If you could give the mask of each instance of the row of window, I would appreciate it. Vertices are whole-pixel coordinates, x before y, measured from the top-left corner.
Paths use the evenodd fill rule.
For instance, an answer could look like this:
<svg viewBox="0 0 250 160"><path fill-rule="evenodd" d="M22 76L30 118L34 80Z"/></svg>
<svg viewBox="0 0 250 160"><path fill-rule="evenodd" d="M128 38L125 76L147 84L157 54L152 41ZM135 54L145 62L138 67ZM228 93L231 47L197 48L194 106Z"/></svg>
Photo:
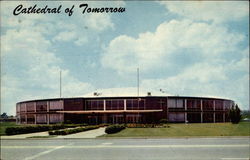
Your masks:
<svg viewBox="0 0 250 160"><path fill-rule="evenodd" d="M117 99L113 100L107 100L104 102L103 100L87 100L85 106L85 110L104 110L104 105L106 110L124 110L126 106L127 111L128 110L141 110L145 109L145 100L141 99L129 99L125 101L122 99L118 100ZM105 106L104 104L105 103Z"/></svg>
<svg viewBox="0 0 250 160"><path fill-rule="evenodd" d="M165 106L168 106L168 108L185 108L185 105L187 105L187 109L195 110L199 110L202 108L204 110L218 110L228 109L233 105L231 101L213 100L206 100L188 99L187 98L186 103L184 99L167 99L169 100L163 99L149 99L147 100L139 98L137 99L127 99L126 101L123 99L112 99L104 101L105 100L87 100L85 101L85 105L83 107L83 103L76 101L79 103L72 105L74 106L70 105L70 109L68 106L68 100L65 104L65 111L68 107L68 109L73 110L104 110L104 105L106 110L124 110L125 108L128 110L134 110L157 109L161 109ZM17 112L26 112L43 111L47 111L47 109L52 110L64 110L63 101L40 101L38 102L32 102L17 104Z"/></svg>
<svg viewBox="0 0 250 160"><path fill-rule="evenodd" d="M100 121L106 123L114 123L112 124L119 123L125 123L125 120L124 115L118 114L112 114L108 115L104 120L104 117L92 116L88 116L88 123L92 124L96 124ZM135 123L142 122L142 115L136 114L127 114L126 117L126 123Z"/></svg>
<svg viewBox="0 0 250 160"><path fill-rule="evenodd" d="M201 105L203 110L214 110L214 107L216 111L217 110L229 109L232 105L231 101L213 100L203 100L187 99L186 101L187 109L201 109ZM168 107L171 108L185 108L185 100L183 99L168 99Z"/></svg>
<svg viewBox="0 0 250 160"><path fill-rule="evenodd" d="M229 120L227 114L224 115L219 113L215 113L215 118L213 113L203 113L202 115L199 113L188 113L187 116L187 122L201 122L201 118L203 122L214 122L215 119L215 122L223 122L224 120L227 121ZM185 113L169 113L169 121L172 122L185 122Z"/></svg>
<svg viewBox="0 0 250 160"><path fill-rule="evenodd" d="M17 122L20 123L26 123L26 118L27 120L27 124L47 124L48 120L50 124L51 123L58 123L63 122L64 119L63 114L39 114L35 115L34 114L30 115L26 115L28 116L22 115L18 117L17 118Z"/></svg>
<svg viewBox="0 0 250 160"><path fill-rule="evenodd" d="M16 108L17 112L28 112L43 111L47 111L47 107L50 110L63 110L63 101L43 101L39 102L32 102L17 104Z"/></svg>

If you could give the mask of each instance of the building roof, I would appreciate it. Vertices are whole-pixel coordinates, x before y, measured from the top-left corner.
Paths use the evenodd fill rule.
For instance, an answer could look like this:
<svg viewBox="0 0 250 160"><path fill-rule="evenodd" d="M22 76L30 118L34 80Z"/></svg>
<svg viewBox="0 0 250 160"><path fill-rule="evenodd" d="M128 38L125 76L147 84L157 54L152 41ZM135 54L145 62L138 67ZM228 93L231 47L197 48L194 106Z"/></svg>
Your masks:
<svg viewBox="0 0 250 160"><path fill-rule="evenodd" d="M170 94L163 91L157 90L159 91L152 91L143 89L139 89L139 94L138 96L138 92L137 88L133 87L130 87L126 88L115 88L103 89L99 89L93 92L88 93L82 96L87 98L96 97L136 97L141 96L139 97L149 96L148 93L151 93L151 96L174 96ZM95 93L97 94L94 94Z"/></svg>
<svg viewBox="0 0 250 160"><path fill-rule="evenodd" d="M139 96L138 96L137 92L137 88L133 87L128 87L130 88L115 88L103 89L99 89L95 91L88 93L82 96L82 97L87 98L104 98L111 97L109 98L115 97L142 97L149 96L147 92L150 92L151 95L150 96L155 97L182 97L193 98L191 97L198 98L206 98L223 99L230 100L230 98L224 97L215 96L211 95L178 95L170 94L165 91L160 89L158 90L150 91L152 90L139 89ZM94 94L95 93L97 94Z"/></svg>
<svg viewBox="0 0 250 160"><path fill-rule="evenodd" d="M43 99L36 99L32 100L22 101L20 102L32 102L36 101L53 100L59 100L75 98L119 98L147 97L147 96L154 97L160 97L185 98L190 98L197 99L201 98L208 99L217 99L232 100L229 98L221 97L206 95L199 95L199 93L198 93L195 95L174 95L170 94L163 90L156 90L152 91L143 89L139 89L139 97L137 93L137 88L133 87L129 87L127 88L115 88L103 89L99 89L94 91L80 96L72 97L53 98ZM152 95L148 95L148 92L152 93L150 94Z"/></svg>

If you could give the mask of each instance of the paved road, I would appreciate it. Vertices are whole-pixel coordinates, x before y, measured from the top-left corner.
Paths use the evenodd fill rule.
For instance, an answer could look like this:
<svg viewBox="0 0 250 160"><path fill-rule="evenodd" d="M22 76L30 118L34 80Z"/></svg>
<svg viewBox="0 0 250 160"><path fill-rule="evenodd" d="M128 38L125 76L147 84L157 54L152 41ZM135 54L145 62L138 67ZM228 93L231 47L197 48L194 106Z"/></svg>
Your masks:
<svg viewBox="0 0 250 160"><path fill-rule="evenodd" d="M174 160L227 160L248 160L250 156L249 149L249 138L191 138L187 139L183 138L184 139L45 139L41 140L35 139L11 140L1 140L1 160L34 160L76 160L133 160L165 160L169 159Z"/></svg>

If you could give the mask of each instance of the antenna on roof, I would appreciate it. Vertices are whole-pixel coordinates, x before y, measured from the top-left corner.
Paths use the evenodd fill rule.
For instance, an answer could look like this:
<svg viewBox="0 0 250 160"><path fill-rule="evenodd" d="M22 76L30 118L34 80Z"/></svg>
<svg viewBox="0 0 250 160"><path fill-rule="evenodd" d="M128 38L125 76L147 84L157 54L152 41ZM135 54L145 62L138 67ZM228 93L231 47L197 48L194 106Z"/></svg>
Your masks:
<svg viewBox="0 0 250 160"><path fill-rule="evenodd" d="M160 88L160 92L165 93L165 91L161 89Z"/></svg>
<svg viewBox="0 0 250 160"><path fill-rule="evenodd" d="M102 94L103 93L94 92L93 94L94 96L98 96Z"/></svg>

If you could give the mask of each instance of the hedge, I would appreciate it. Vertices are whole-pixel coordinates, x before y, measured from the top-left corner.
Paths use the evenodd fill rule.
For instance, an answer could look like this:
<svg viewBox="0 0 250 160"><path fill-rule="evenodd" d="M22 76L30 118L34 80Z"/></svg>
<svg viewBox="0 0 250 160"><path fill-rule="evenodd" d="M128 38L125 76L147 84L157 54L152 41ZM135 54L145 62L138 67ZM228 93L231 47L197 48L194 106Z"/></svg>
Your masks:
<svg viewBox="0 0 250 160"><path fill-rule="evenodd" d="M82 124L64 124L65 128L73 128L78 127L87 126L89 124L84 123Z"/></svg>
<svg viewBox="0 0 250 160"><path fill-rule="evenodd" d="M126 127L129 128L155 128L156 126L156 124L138 124L133 123L129 124L126 124Z"/></svg>
<svg viewBox="0 0 250 160"><path fill-rule="evenodd" d="M125 129L125 126L123 125L110 125L112 126L108 126L105 130L105 131L107 134L111 134L119 132L124 129Z"/></svg>
<svg viewBox="0 0 250 160"><path fill-rule="evenodd" d="M49 131L49 135L65 135L81 132L91 130L99 128L99 126L85 126L87 127L82 127L71 129L66 129L51 131Z"/></svg>
<svg viewBox="0 0 250 160"><path fill-rule="evenodd" d="M162 119L159 121L161 124L165 124L168 123L168 120L166 119Z"/></svg>
<svg viewBox="0 0 250 160"><path fill-rule="evenodd" d="M26 126L10 127L6 128L5 132L7 135L11 135L22 134L29 133L40 132L44 131L55 130L67 128L72 128L81 126L85 126L87 124L72 124L68 125L60 124L56 124L54 125L32 125Z"/></svg>

